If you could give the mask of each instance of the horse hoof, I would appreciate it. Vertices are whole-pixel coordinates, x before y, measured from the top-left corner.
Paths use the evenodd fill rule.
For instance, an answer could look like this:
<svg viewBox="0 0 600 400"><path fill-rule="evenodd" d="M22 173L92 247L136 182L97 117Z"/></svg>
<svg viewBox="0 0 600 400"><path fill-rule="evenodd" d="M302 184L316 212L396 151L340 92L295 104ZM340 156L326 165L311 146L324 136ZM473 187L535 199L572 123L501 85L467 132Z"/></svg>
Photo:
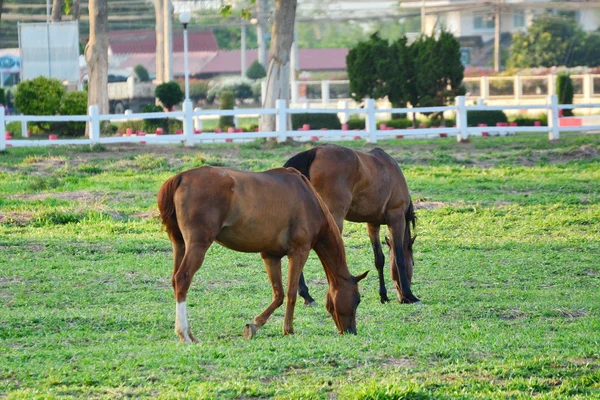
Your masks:
<svg viewBox="0 0 600 400"><path fill-rule="evenodd" d="M388 295L383 295L382 297L381 295L380 302L383 304L390 302L390 299L386 296Z"/></svg>
<svg viewBox="0 0 600 400"><path fill-rule="evenodd" d="M318 305L316 301L311 301L313 302L309 302L305 303L306 307L317 307Z"/></svg>
<svg viewBox="0 0 600 400"><path fill-rule="evenodd" d="M252 339L254 335L257 331L258 329L255 324L247 324L244 328L244 337L248 339Z"/></svg>

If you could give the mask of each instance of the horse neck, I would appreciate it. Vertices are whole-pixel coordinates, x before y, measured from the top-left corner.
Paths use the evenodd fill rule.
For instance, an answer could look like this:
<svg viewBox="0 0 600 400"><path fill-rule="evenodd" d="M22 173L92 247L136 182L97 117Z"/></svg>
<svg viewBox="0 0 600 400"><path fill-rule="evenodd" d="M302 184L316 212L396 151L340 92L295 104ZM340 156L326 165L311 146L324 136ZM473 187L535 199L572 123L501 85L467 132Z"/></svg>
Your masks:
<svg viewBox="0 0 600 400"><path fill-rule="evenodd" d="M314 249L323 265L328 281L333 287L337 287L339 279L349 279L351 275L348 269L345 253L345 247L341 235L337 226L331 216L326 216L326 223L320 234Z"/></svg>

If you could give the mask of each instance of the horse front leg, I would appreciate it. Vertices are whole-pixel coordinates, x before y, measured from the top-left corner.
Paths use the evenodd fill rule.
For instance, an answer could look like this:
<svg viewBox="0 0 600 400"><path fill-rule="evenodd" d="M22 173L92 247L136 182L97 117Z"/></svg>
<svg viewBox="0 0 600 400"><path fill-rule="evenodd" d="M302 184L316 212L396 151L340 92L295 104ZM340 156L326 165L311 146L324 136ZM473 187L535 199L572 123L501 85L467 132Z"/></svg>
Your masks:
<svg viewBox="0 0 600 400"><path fill-rule="evenodd" d="M384 269L385 259L383 254L381 245L379 231L380 233L380 225L368 223L367 226L369 237L372 245L374 256L374 260L376 268L378 272L379 284L379 290L380 300L382 304L390 301L387 295L387 290L385 285L384 274Z"/></svg>
<svg viewBox="0 0 600 400"><path fill-rule="evenodd" d="M192 243L187 245L180 265L173 273L172 279L176 301L176 311L175 332L179 335L181 341L186 343L197 342L197 339L192 335L187 316L186 297L193 277L202 264L206 253L212 242L205 243ZM178 255L176 250L174 255L176 263Z"/></svg>
<svg viewBox="0 0 600 400"><path fill-rule="evenodd" d="M288 279L288 286L286 308L284 319L283 331L284 335L293 334L293 318L297 294L300 275L309 255L310 249L296 248L291 251L288 255L289 264Z"/></svg>
<svg viewBox="0 0 600 400"><path fill-rule="evenodd" d="M273 291L273 296L272 301L265 311L256 317L253 322L246 325L244 329L244 338L252 339L260 327L264 325L275 310L283 304L284 295L282 283L281 262L281 257L272 257L264 253L261 253Z"/></svg>

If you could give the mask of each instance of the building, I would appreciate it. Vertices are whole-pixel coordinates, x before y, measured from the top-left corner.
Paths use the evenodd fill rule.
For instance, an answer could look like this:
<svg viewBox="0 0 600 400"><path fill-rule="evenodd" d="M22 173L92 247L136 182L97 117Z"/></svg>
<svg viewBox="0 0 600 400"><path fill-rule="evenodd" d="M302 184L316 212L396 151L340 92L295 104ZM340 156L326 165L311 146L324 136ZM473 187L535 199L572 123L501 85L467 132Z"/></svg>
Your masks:
<svg viewBox="0 0 600 400"><path fill-rule="evenodd" d="M462 42L471 43L463 46L463 58L465 65L478 65L477 57L485 54L485 44L491 45L496 37L503 42L510 42L510 36L520 31L525 31L537 15L548 12L571 17L586 31L596 31L600 25L600 1L584 0L562 1L534 0L405 0L400 3L400 7L408 13L420 11L421 15L421 30L427 34L443 28L453 33ZM496 29L496 20L499 20L499 29Z"/></svg>

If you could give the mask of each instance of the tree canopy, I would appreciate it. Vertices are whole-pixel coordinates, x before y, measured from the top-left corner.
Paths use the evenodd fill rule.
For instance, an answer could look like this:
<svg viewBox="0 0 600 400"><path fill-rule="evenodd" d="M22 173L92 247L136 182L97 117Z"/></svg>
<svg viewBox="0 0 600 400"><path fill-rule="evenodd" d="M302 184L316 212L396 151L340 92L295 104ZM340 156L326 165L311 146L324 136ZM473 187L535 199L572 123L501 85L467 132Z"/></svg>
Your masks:
<svg viewBox="0 0 600 400"><path fill-rule="evenodd" d="M517 33L513 37L513 42L510 48L510 54L507 64L509 68L549 67L562 65L570 67L577 66L595 66L600 65L600 54L598 50L600 43L600 35L596 33L585 33L573 19L563 16L557 16L549 14L545 14L536 18L526 32Z"/></svg>
<svg viewBox="0 0 600 400"><path fill-rule="evenodd" d="M450 32L442 31L437 38L432 36L422 36L409 46L404 36L390 43L375 33L366 41L360 42L350 50L347 59L347 70L350 82L351 95L357 102L366 97L376 99L387 97L394 107L404 107L408 102L414 107L440 106L452 101L455 96L465 93L462 84L464 68L460 60L460 44Z"/></svg>

